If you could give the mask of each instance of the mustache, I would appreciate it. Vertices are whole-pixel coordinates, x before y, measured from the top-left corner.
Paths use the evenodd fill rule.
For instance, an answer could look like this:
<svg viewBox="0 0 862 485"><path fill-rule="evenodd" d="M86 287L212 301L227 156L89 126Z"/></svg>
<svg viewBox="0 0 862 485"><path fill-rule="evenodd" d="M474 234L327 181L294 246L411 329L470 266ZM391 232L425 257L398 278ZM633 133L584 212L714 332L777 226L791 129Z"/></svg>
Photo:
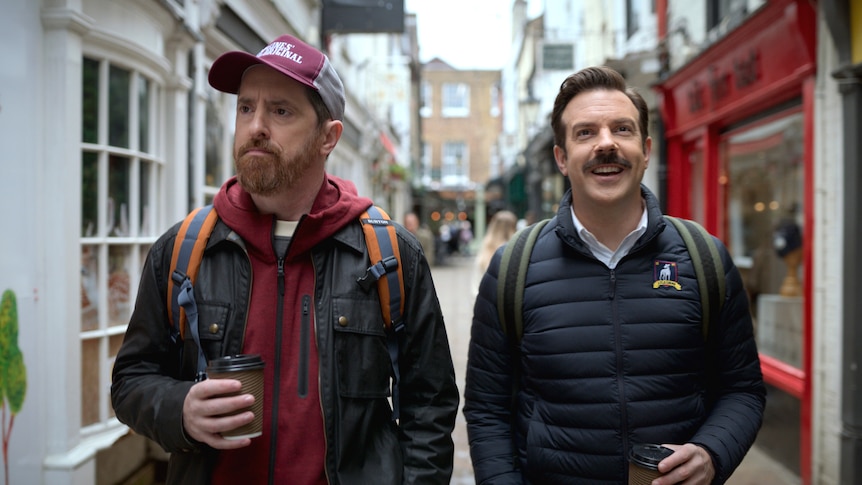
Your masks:
<svg viewBox="0 0 862 485"><path fill-rule="evenodd" d="M237 156L241 157L246 154L249 150L256 149L261 149L266 151L274 155L280 155L277 149L273 148L268 140L255 139L247 142L240 146L237 152Z"/></svg>
<svg viewBox="0 0 862 485"><path fill-rule="evenodd" d="M600 165L614 164L622 166L626 169L630 169L632 166L631 162L619 156L619 153L611 153L601 154L588 161L583 168L584 171L589 171Z"/></svg>

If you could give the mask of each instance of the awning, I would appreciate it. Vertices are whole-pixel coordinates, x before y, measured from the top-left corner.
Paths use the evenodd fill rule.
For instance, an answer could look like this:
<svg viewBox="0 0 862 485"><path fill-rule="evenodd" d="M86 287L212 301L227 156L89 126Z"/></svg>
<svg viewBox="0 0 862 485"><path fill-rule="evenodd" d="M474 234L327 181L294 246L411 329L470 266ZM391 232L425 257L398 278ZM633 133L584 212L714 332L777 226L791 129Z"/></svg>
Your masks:
<svg viewBox="0 0 862 485"><path fill-rule="evenodd" d="M392 155L396 161L398 157L398 153L397 149L395 145L384 132L380 132L380 140L385 149Z"/></svg>

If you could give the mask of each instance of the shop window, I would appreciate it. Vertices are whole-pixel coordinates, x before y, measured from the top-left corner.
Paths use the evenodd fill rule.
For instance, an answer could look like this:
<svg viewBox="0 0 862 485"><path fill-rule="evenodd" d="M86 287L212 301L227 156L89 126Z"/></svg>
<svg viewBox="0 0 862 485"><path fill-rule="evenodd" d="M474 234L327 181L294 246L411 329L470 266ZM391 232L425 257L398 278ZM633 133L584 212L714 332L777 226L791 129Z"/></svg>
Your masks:
<svg viewBox="0 0 862 485"><path fill-rule="evenodd" d="M803 134L803 114L793 113L779 118L741 128L723 136L721 149L728 178L726 217L727 243L735 262L740 269L752 306L757 341L760 352L797 368L802 367L802 315L801 288L803 276L801 267L804 199Z"/></svg>
<svg viewBox="0 0 862 485"><path fill-rule="evenodd" d="M156 157L155 121L159 90L153 81L134 69L114 64L106 59L84 58L82 66L82 134L81 153L82 177L80 245L81 251L81 315L80 322L82 427L84 432L96 431L114 416L110 403L111 368L130 317L137 284L147 252L156 237L156 186L164 163Z"/></svg>

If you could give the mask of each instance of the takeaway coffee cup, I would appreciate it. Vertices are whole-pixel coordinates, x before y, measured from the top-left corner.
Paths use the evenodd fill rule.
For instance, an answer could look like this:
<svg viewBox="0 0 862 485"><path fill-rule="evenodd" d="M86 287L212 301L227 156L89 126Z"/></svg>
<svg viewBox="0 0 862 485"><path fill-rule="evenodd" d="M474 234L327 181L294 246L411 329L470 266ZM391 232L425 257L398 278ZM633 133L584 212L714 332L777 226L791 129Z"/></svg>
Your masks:
<svg viewBox="0 0 862 485"><path fill-rule="evenodd" d="M207 369L207 377L211 379L234 379L243 383L240 392L226 394L230 396L245 394L253 394L255 403L249 408L239 410L232 414L237 414L250 409L254 414L254 420L248 424L229 431L223 432L222 436L226 439L234 439L253 438L262 435L263 405L264 394L263 387L264 380L263 375L264 363L260 356L256 354L226 356L211 360Z"/></svg>
<svg viewBox="0 0 862 485"><path fill-rule="evenodd" d="M629 462L629 485L649 485L653 479L657 478L662 475L658 470L658 464L665 458L672 454L674 450L655 444L640 444L634 445L630 453Z"/></svg>

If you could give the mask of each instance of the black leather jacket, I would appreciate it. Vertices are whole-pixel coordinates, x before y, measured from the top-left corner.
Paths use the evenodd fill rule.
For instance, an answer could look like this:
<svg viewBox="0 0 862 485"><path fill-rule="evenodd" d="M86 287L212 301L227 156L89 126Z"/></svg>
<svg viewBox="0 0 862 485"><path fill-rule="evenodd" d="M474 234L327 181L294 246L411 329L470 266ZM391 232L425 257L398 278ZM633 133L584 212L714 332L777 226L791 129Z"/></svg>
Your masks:
<svg viewBox="0 0 862 485"><path fill-rule="evenodd" d="M319 351L320 402L323 411L326 442L325 470L331 484L365 483L449 483L454 450L451 436L459 399L445 328L429 268L416 241L403 227L397 227L405 285L405 318L407 326L401 349L401 426L391 423L388 404L390 367L376 286L366 293L355 281L368 267L368 257L359 220L340 229L334 236L311 251L315 272L315 334ZM172 249L179 224L154 243L143 270L136 307L114 366L112 401L118 419L171 453L168 483L207 483L218 451L190 440L182 429L182 404L193 382L197 350L191 337L176 345L170 338L165 296ZM199 312L200 335L207 358L241 353L248 308L236 307L233 302L249 302L251 266L242 240L219 220L208 243L195 288Z"/></svg>

